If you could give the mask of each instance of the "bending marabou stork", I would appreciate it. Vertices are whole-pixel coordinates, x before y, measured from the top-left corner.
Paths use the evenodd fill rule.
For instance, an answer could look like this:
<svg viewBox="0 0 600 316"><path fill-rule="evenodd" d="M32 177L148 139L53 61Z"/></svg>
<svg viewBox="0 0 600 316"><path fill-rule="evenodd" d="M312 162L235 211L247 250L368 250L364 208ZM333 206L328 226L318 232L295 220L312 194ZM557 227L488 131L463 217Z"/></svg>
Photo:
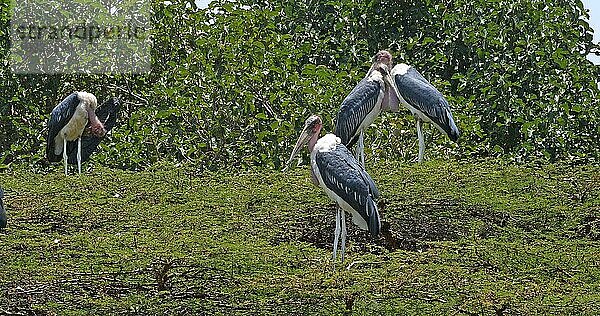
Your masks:
<svg viewBox="0 0 600 316"><path fill-rule="evenodd" d="M324 190L331 200L335 201L339 207L336 214L336 224L333 251L333 258L336 259L339 239L341 235L341 257L343 263L345 250L345 244L347 233L345 219L345 212L350 213L355 224L361 228L369 231L374 237L379 234L381 226L379 215L375 201L378 197L379 193L374 182L336 135L328 134L319 139L319 135L322 127L322 122L319 116L313 115L306 120L304 128L286 165L284 171L301 148L307 143L311 156L311 174L313 182Z"/></svg>
<svg viewBox="0 0 600 316"><path fill-rule="evenodd" d="M359 160L363 168L365 167L364 154L364 131L370 126L381 111L389 103L390 97L396 98L397 92L395 94L389 89L395 89L390 74L392 59L392 55L386 51L380 51L373 58L373 64L365 77L361 80L344 100L337 116L335 134L341 139L341 143L349 148L353 147L355 143L358 143L355 151L356 159Z"/></svg>
<svg viewBox="0 0 600 316"><path fill-rule="evenodd" d="M6 211L3 203L4 192L2 188L0 186L0 228L6 228L7 224L7 223Z"/></svg>
<svg viewBox="0 0 600 316"><path fill-rule="evenodd" d="M449 104L442 94L432 85L414 68L401 62L392 69L391 75L393 80L393 87L397 94L397 99L393 94L387 107L388 110L394 112L399 111L398 103L401 103L412 112L416 119L417 131L419 143L418 163L423 160L425 145L422 127L423 122L427 122L431 123L443 133L445 133L452 141L456 142L460 134L452 115Z"/></svg>
<svg viewBox="0 0 600 316"><path fill-rule="evenodd" d="M53 109L48 124L48 132L46 152L47 157L50 162L57 162L63 159L64 161L65 175L67 175L67 163L72 164L78 163L78 172L81 173L81 163L86 161L91 155L107 132L114 126L119 105L117 100L111 99L103 104L97 112L97 99L93 94L85 92L75 92L67 97Z"/></svg>

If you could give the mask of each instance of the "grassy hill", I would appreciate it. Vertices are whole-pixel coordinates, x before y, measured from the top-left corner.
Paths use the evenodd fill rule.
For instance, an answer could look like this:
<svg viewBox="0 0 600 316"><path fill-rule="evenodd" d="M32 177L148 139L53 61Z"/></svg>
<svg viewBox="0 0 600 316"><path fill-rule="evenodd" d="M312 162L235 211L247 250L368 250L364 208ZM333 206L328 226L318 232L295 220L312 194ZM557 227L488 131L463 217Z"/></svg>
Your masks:
<svg viewBox="0 0 600 316"><path fill-rule="evenodd" d="M139 173L97 168L88 174L64 177L57 166L57 172L45 175L24 171L0 174L0 183L5 188L10 227L0 233L0 315L78 315L101 314L127 315L184 314L205 315L258 314L368 315L381 314L473 315L596 314L600 309L600 166L515 166L494 161L464 162L429 161L419 165L393 162L370 164L369 170L382 194L378 204L387 230L376 241L353 225L349 225L349 246L344 264L331 261L335 206L310 180L307 165L286 172L198 173L192 168L161 166Z"/></svg>

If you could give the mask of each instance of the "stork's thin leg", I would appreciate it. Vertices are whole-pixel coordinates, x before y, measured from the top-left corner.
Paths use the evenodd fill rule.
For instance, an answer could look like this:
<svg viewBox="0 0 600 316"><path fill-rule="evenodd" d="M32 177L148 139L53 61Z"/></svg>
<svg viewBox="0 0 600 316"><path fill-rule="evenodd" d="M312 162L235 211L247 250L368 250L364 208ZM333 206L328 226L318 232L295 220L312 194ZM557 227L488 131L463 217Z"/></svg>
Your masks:
<svg viewBox="0 0 600 316"><path fill-rule="evenodd" d="M343 263L345 255L346 239L347 233L345 217L345 211L341 210L341 259Z"/></svg>
<svg viewBox="0 0 600 316"><path fill-rule="evenodd" d="M425 146L424 136L423 133L422 128L423 122L420 118L416 118L418 139L419 143L419 147L418 162L422 162L424 154Z"/></svg>
<svg viewBox="0 0 600 316"><path fill-rule="evenodd" d="M65 176L67 176L67 152L66 154L67 148L67 142L66 138L63 138L63 156L64 164Z"/></svg>
<svg viewBox="0 0 600 316"><path fill-rule="evenodd" d="M337 256L337 249L340 233L340 228L341 230L340 223L340 214L341 210L342 209L338 208L336 214L336 226L334 235L333 254L333 258L334 262Z"/></svg>
<svg viewBox="0 0 600 316"><path fill-rule="evenodd" d="M364 134L362 130L361 129L360 133L357 146L356 158L360 163L363 168L364 169L365 169L365 165L364 148Z"/></svg>
<svg viewBox="0 0 600 316"><path fill-rule="evenodd" d="M78 140L78 150L77 155L78 167L78 171L80 175L81 173L81 141L81 137L79 137Z"/></svg>

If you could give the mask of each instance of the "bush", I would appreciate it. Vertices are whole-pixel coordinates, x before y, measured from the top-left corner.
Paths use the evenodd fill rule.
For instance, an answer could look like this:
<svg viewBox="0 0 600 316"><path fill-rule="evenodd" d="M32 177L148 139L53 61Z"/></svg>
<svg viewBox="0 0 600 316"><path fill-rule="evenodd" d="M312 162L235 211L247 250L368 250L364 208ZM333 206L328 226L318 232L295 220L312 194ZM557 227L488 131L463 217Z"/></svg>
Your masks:
<svg viewBox="0 0 600 316"><path fill-rule="evenodd" d="M216 169L224 166L282 168L306 117L313 112L322 115L327 131L333 131L333 120L343 99L366 72L372 55L382 48L391 50L396 59L416 66L449 100L462 135L457 146L431 128L426 128L428 155L449 157L500 156L519 161L597 161L600 157L600 107L597 102L599 68L586 60L585 55L596 49L581 1L519 0L394 1L306 1L262 0L214 1L207 10L198 10L192 1L154 3L155 28L152 73L141 75L13 75L7 70L9 1L1 0L0 56L2 60L0 90L0 166L15 163L43 166L44 126L51 109L71 91L86 90L96 94L100 102L111 96L119 96L124 102L120 124L93 159L103 164L120 168L139 169L159 160L191 162L203 168ZM413 118L407 112L383 114L367 132L368 159L413 159L416 155L416 135Z"/></svg>

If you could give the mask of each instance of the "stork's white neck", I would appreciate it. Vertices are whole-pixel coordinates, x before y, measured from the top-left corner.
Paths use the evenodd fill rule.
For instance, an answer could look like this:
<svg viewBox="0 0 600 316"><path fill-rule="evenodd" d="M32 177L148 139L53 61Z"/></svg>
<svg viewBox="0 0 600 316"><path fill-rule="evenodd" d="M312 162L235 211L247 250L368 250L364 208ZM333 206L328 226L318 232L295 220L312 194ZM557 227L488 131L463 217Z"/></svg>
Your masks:
<svg viewBox="0 0 600 316"><path fill-rule="evenodd" d="M78 92L78 97L80 101L84 103L86 107L91 108L92 111L95 111L97 107L97 100L95 96L93 94L85 92Z"/></svg>
<svg viewBox="0 0 600 316"><path fill-rule="evenodd" d="M410 68L410 66L406 64L402 63L397 65L393 68L398 69L394 72L401 75L405 75L408 71Z"/></svg>
<svg viewBox="0 0 600 316"><path fill-rule="evenodd" d="M383 77L380 71L376 70L377 69L372 69L368 74L367 76L367 80L370 81L376 81L383 82Z"/></svg>
<svg viewBox="0 0 600 316"><path fill-rule="evenodd" d="M319 139L314 148L314 150L316 150L320 152L326 152L335 149L337 145L341 143L341 139L334 134L330 133Z"/></svg>

